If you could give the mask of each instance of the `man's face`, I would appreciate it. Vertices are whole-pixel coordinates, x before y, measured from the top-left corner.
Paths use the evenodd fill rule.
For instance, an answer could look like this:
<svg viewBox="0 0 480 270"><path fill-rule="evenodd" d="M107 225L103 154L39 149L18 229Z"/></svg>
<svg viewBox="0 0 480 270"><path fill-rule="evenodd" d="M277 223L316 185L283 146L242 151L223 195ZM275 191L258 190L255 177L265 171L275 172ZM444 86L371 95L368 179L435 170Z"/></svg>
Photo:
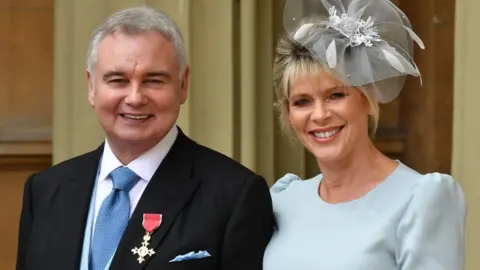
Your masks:
<svg viewBox="0 0 480 270"><path fill-rule="evenodd" d="M99 45L97 61L94 67L93 74L87 73L89 88L89 103L94 108L110 142L119 144L134 145L140 144L152 147L164 137L175 123L179 114L180 107L187 100L188 76L188 68L180 81L179 68L175 50L172 44L158 32L151 31L135 35L129 35L118 33L106 37Z"/></svg>

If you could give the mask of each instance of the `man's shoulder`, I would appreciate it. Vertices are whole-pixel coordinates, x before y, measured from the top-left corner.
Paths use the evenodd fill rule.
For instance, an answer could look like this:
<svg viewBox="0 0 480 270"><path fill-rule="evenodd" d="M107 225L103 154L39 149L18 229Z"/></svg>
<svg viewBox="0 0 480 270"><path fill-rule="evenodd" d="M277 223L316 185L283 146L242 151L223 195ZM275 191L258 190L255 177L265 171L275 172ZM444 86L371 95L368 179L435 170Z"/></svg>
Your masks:
<svg viewBox="0 0 480 270"><path fill-rule="evenodd" d="M206 146L198 144L199 150L198 148L196 162L198 167L202 169L207 173L211 175L217 175L221 176L226 174L234 178L240 179L251 178L257 174L238 161L233 158L228 156L221 152Z"/></svg>
<svg viewBox="0 0 480 270"><path fill-rule="evenodd" d="M264 177L253 171L234 159L216 150L202 145L198 145L196 156L194 163L194 175L202 180L202 187L215 197L222 197L225 202L235 203L240 196L246 192L252 192L256 198L266 198L270 201L270 195L267 182Z"/></svg>
<svg viewBox="0 0 480 270"><path fill-rule="evenodd" d="M41 171L34 174L35 181L38 182L49 181L50 184L53 181L59 181L74 175L84 169L87 164L91 164L97 160L99 156L98 149L93 151L80 155L67 159Z"/></svg>

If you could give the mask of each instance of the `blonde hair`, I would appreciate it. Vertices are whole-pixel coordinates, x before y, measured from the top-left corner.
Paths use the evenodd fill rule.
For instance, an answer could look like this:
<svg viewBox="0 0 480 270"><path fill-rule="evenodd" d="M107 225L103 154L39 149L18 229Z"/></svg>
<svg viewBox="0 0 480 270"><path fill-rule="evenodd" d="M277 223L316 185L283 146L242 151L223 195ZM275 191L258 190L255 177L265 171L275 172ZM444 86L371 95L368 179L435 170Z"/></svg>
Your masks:
<svg viewBox="0 0 480 270"><path fill-rule="evenodd" d="M324 64L319 61L304 47L289 37L287 36L279 40L276 49L276 53L273 70L273 81L276 97L275 105L279 111L280 115L280 122L283 130L289 134L293 132L288 120L288 106L291 84L296 78L308 75L313 76L318 75L321 69L329 73L333 72ZM356 87L362 94L365 99L367 100L371 110L371 115L369 115L368 124L369 134L373 138L378 126L379 114L379 104L368 95L366 90L369 86Z"/></svg>

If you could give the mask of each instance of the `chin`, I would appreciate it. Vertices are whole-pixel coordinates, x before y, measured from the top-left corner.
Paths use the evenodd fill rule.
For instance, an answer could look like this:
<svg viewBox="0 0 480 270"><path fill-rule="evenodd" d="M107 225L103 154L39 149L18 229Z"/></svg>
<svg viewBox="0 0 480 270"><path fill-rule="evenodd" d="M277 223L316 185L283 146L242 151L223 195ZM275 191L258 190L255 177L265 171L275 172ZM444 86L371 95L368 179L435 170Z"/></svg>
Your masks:
<svg viewBox="0 0 480 270"><path fill-rule="evenodd" d="M150 141L151 140L150 136L146 135L145 132L130 132L126 133L122 133L114 134L114 137L118 140L122 142L125 142L129 144L137 144L142 143L146 141Z"/></svg>
<svg viewBox="0 0 480 270"><path fill-rule="evenodd" d="M342 148L337 146L333 146L329 147L316 147L313 149L309 149L309 150L314 157L315 157L318 162L332 163L333 162L340 162L344 159L345 155L345 154Z"/></svg>
<svg viewBox="0 0 480 270"><path fill-rule="evenodd" d="M323 153L319 155L318 154L314 154L314 155L316 159L319 163L338 163L345 159L342 157L344 156L337 154L333 154Z"/></svg>

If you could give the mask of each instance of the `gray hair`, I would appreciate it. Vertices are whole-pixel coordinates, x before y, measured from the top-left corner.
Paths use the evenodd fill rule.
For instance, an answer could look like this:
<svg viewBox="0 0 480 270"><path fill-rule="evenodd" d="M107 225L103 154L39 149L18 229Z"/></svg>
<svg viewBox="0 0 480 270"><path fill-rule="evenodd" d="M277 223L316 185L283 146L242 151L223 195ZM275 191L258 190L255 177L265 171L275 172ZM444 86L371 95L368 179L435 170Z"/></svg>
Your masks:
<svg viewBox="0 0 480 270"><path fill-rule="evenodd" d="M170 41L174 46L179 67L180 81L188 64L186 49L181 32L178 26L165 14L152 8L144 6L140 6L122 10L113 14L94 31L91 38L87 55L87 69L93 76L94 66L98 58L98 47L105 37L118 32L126 34L138 34L150 31L157 31Z"/></svg>

